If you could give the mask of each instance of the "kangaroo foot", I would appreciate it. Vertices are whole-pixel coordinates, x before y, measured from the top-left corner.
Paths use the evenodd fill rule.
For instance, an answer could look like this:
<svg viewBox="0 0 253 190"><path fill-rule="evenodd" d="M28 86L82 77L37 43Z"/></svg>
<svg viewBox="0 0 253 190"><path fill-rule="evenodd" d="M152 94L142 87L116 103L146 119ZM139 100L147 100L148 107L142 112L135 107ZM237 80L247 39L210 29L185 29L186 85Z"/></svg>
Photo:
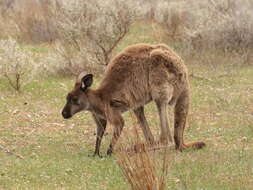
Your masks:
<svg viewBox="0 0 253 190"><path fill-rule="evenodd" d="M182 151L186 149L190 149L188 148L195 149L201 149L207 145L203 142L191 142L193 143L183 144L180 146L176 145L176 149Z"/></svg>

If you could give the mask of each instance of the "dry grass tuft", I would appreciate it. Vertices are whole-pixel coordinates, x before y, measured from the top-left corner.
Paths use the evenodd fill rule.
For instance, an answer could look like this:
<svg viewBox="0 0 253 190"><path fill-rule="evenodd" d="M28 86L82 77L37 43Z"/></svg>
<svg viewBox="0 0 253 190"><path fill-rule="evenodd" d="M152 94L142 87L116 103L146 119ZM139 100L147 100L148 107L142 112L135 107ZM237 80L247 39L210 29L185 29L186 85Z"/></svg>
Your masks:
<svg viewBox="0 0 253 190"><path fill-rule="evenodd" d="M119 146L119 150L115 154L117 162L123 173L127 181L130 185L132 190L162 190L166 189L166 180L168 173L169 169L170 157L168 153L168 148L166 147L161 150L161 146L157 145L153 146L147 143L143 143L140 137L139 133L137 129L137 123L134 124L134 129L129 132Z"/></svg>

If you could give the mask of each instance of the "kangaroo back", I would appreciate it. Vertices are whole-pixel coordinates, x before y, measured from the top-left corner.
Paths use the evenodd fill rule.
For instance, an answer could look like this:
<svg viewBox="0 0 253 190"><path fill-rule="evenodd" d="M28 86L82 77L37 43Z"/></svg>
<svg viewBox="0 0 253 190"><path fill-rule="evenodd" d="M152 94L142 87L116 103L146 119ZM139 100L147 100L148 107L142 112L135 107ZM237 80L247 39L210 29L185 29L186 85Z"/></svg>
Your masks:
<svg viewBox="0 0 253 190"><path fill-rule="evenodd" d="M151 51L150 54L151 62L153 66L160 64L164 64L164 65L168 70L170 72L176 75L178 79L186 78L187 76L187 69L183 61L173 50L162 44L156 46L157 48Z"/></svg>

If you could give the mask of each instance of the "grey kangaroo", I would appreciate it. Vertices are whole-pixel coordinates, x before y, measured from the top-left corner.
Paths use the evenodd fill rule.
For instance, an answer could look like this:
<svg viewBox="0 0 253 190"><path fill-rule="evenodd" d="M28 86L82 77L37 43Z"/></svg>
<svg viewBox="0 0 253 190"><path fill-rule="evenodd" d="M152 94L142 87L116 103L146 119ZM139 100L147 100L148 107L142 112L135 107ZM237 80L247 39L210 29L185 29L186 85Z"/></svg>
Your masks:
<svg viewBox="0 0 253 190"><path fill-rule="evenodd" d="M172 143L172 137L168 123L167 114L168 105L174 105L174 136L175 148L181 151L187 148L199 149L205 146L205 142L193 142L188 144L184 143L183 136L188 114L189 104L189 92L190 92L187 68L180 57L171 49L167 46L162 44L158 45L141 44L137 44L128 47L113 58L107 67L102 81L100 85L97 89L91 89L94 75L83 72L78 76L74 87L72 91L67 94L67 102L62 112L64 119L71 118L74 114L84 110L89 110L92 114L97 127L97 135L94 155L99 155L100 146L108 121L113 127L113 136L109 147L107 151L108 155L112 154L116 143L120 135L124 125L124 121L121 114L132 109L144 134L146 141L152 144L156 142L155 141L144 114L144 105L154 100L159 113L161 134L160 135L160 142L167 145L170 140Z"/></svg>

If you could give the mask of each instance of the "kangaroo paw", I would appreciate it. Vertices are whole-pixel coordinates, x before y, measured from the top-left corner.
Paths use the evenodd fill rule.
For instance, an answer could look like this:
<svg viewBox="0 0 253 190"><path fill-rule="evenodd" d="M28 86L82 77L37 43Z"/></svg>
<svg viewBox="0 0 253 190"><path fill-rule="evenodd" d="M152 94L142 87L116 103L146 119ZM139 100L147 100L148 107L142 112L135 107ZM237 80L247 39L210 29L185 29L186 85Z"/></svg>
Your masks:
<svg viewBox="0 0 253 190"><path fill-rule="evenodd" d="M180 150L181 152L186 149L196 149L194 150L199 149L201 149L207 145L203 142L191 142L193 143L183 144L179 146L176 146L176 150Z"/></svg>

